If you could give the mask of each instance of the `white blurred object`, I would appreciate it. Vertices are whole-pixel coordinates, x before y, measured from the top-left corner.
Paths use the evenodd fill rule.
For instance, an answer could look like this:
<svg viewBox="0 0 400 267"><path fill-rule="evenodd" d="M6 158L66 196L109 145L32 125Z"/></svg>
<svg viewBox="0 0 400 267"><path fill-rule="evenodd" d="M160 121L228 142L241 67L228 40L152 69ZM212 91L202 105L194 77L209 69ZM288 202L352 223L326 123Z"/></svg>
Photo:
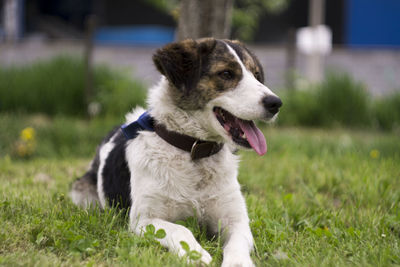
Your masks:
<svg viewBox="0 0 400 267"><path fill-rule="evenodd" d="M328 26L324 25L318 25L314 27L305 27L298 29L296 36L296 45L298 50L303 53L307 55L311 55L315 53L322 55L328 55L332 50L332 34L331 30Z"/></svg>
<svg viewBox="0 0 400 267"><path fill-rule="evenodd" d="M297 31L296 38L296 45L298 50L302 53L306 55L306 75L307 79L311 82L321 82L324 76L324 68L323 57L331 53L332 49L332 33L329 27L325 25L319 24L314 24L314 26L307 27L301 28Z"/></svg>
<svg viewBox="0 0 400 267"><path fill-rule="evenodd" d="M21 37L22 31L22 0L5 0L3 3L3 19L5 40L11 42L15 42Z"/></svg>
<svg viewBox="0 0 400 267"><path fill-rule="evenodd" d="M91 116L89 117L94 117L100 113L101 111L101 104L98 102L91 102L90 104L89 102L88 109L88 114Z"/></svg>

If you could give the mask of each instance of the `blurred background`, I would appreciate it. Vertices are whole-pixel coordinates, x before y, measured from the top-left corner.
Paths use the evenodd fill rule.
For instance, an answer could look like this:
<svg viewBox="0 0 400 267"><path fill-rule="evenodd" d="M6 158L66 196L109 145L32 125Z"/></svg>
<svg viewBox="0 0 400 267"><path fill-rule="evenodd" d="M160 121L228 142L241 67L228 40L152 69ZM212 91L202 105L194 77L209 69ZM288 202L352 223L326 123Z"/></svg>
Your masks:
<svg viewBox="0 0 400 267"><path fill-rule="evenodd" d="M400 123L400 1L394 0L149 0L0 0L0 128L0 153L28 157L34 154L43 155L54 153L58 155L78 154L87 155L92 149L92 140L98 141L108 128L104 126L121 123L126 112L137 104L143 105L147 88L160 79L151 59L153 52L162 45L177 40L210 36L243 40L255 52L264 67L267 86L282 96L284 104L277 125L287 127L299 127L345 128L399 133ZM35 134L47 137L41 146L24 141ZM82 145L76 149L52 144L71 144L80 140Z"/></svg>

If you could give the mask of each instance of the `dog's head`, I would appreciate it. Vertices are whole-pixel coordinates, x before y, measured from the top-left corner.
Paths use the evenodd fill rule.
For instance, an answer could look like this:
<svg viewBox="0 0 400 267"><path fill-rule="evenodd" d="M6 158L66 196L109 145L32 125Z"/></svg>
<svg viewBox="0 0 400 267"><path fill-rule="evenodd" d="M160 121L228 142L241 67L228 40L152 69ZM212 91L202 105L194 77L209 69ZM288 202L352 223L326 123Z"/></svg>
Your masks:
<svg viewBox="0 0 400 267"><path fill-rule="evenodd" d="M257 58L240 42L227 40L218 40L211 38L196 40L190 40L169 44L157 51L153 58L156 67L169 81L169 90L175 105L184 111L195 111L203 117L202 124L208 130L221 137L223 141L233 144L237 147L253 148L260 155L265 154L267 149L265 138L261 132L255 125L253 120L258 119L269 121L276 116L282 104L281 100L269 89L264 84L264 75L262 67Z"/></svg>

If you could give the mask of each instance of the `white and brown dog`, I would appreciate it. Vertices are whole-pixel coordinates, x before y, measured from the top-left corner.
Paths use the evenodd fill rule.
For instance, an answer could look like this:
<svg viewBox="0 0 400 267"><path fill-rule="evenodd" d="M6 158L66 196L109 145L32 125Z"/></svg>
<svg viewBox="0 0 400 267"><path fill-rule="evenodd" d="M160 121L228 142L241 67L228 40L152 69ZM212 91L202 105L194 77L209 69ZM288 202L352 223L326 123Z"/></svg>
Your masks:
<svg viewBox="0 0 400 267"><path fill-rule="evenodd" d="M190 40L169 44L157 51L153 57L154 63L163 76L160 82L149 91L148 112L138 120L145 110L138 107L126 116L128 126L133 124L134 130L132 138L119 128L115 129L103 140L87 173L73 183L71 193L72 202L84 207L98 203L103 207L110 205L117 205L130 208L130 229L140 236L147 225L152 224L157 229L164 229L167 235L158 241L165 247L181 256L186 253L179 242L184 241L194 250L202 254L201 261L208 264L212 259L208 252L202 248L188 229L173 222L195 215L200 223L206 225L211 232L217 233L220 226L223 234L224 246L222 266L253 266L250 254L254 245L245 203L237 179L239 158L233 152L239 148L252 148L260 155L266 154L267 146L263 133L255 126L253 119L270 120L276 117L282 102L274 93L263 84L263 70L257 58L239 41L208 39Z"/></svg>

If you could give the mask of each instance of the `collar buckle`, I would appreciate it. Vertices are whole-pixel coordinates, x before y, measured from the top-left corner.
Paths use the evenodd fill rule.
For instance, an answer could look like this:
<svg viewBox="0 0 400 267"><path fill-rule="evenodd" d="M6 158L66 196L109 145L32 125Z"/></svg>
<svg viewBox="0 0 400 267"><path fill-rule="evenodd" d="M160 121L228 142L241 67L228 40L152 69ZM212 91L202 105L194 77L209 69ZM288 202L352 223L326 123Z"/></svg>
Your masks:
<svg viewBox="0 0 400 267"><path fill-rule="evenodd" d="M196 156L197 154L198 144L199 140L196 140L193 144L191 148L190 155L191 155L191 159L193 160L197 158Z"/></svg>
<svg viewBox="0 0 400 267"><path fill-rule="evenodd" d="M218 152L222 147L222 145L214 142L203 141L201 140L196 140L193 144L190 151L191 159L194 160L211 156Z"/></svg>

